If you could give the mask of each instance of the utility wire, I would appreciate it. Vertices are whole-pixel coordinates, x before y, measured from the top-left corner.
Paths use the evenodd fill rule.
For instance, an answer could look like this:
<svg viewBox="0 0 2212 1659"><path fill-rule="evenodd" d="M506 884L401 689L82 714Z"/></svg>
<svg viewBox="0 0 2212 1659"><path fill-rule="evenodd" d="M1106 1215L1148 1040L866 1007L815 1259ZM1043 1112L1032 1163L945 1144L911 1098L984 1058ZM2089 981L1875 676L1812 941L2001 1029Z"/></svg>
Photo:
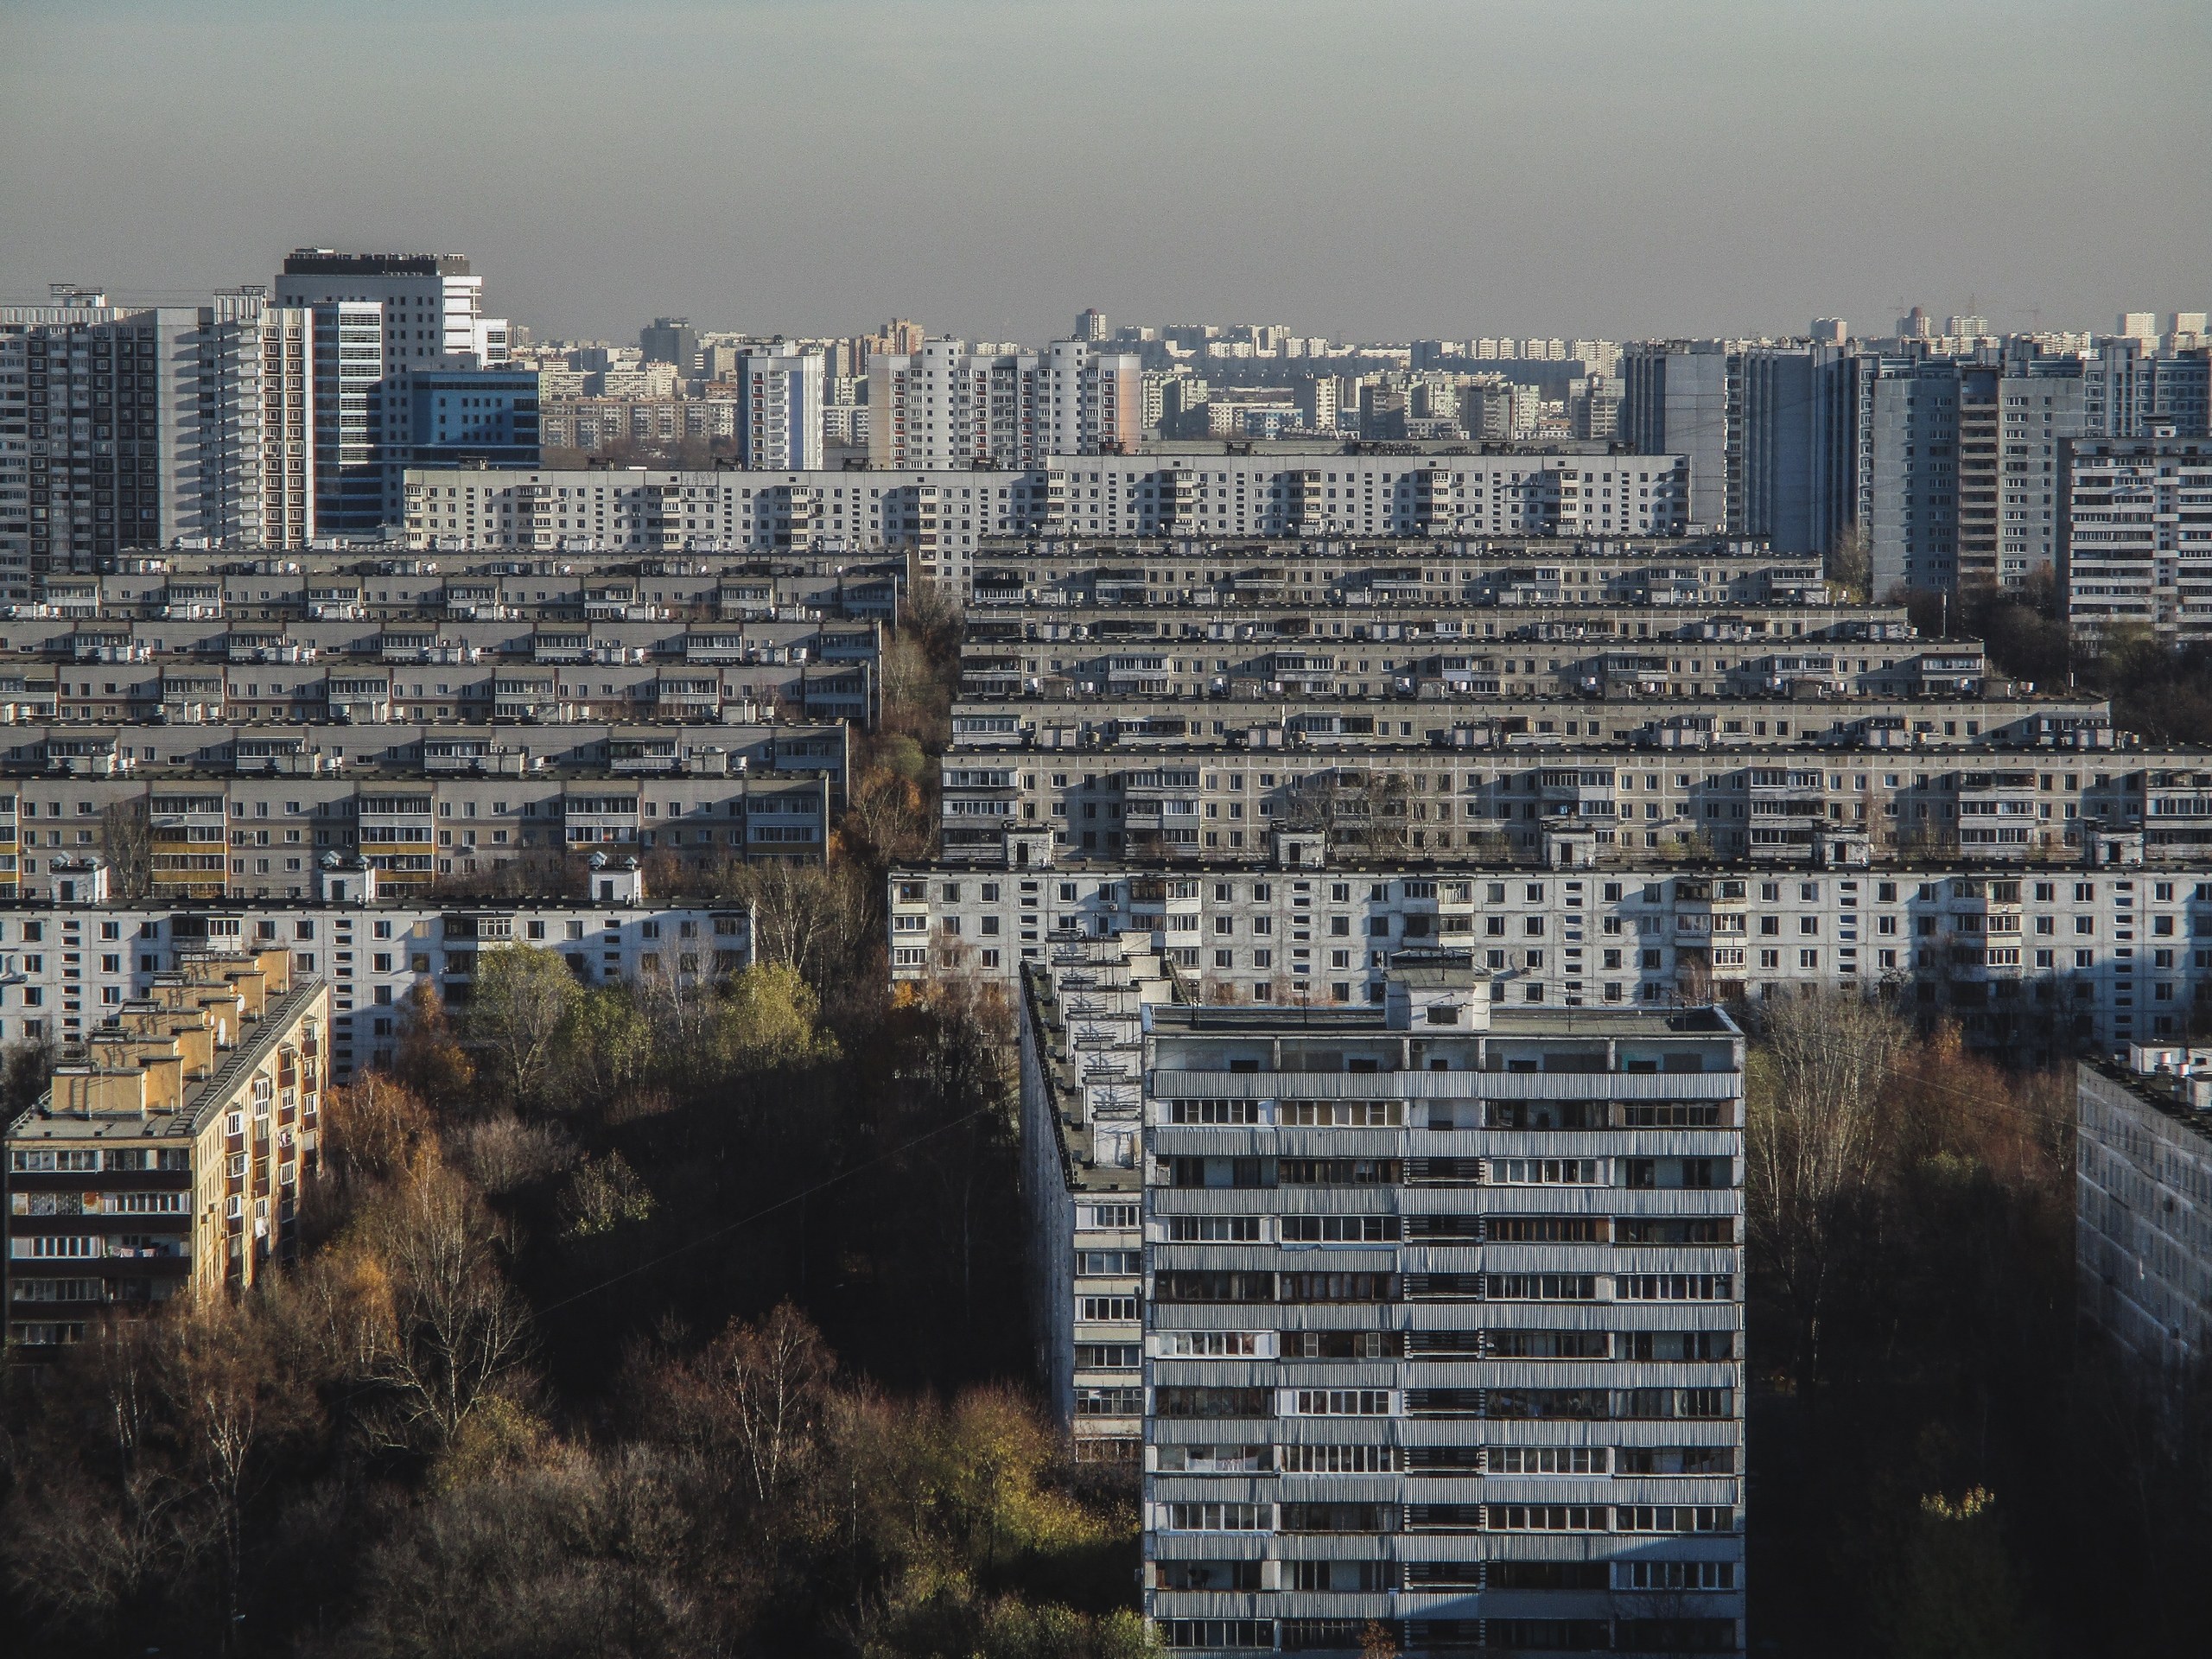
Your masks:
<svg viewBox="0 0 2212 1659"><path fill-rule="evenodd" d="M736 1231L898 1157L936 1137L990 1113L990 1107L979 1107L965 1115L925 1132L871 1159L655 1256L536 1310L540 1316L550 1314ZM1974 1091L1899 1068L1894 1073L1925 1086L1964 1097L1986 1110L2007 1112L2040 1122L2035 1113L2009 1103L1991 1100Z"/></svg>
<svg viewBox="0 0 2212 1659"><path fill-rule="evenodd" d="M658 1267L695 1249L724 1236L901 1155L937 1136L990 1113L991 1107L979 1107L861 1163L751 1213L536 1310L539 1315L549 1314L620 1282Z"/></svg>

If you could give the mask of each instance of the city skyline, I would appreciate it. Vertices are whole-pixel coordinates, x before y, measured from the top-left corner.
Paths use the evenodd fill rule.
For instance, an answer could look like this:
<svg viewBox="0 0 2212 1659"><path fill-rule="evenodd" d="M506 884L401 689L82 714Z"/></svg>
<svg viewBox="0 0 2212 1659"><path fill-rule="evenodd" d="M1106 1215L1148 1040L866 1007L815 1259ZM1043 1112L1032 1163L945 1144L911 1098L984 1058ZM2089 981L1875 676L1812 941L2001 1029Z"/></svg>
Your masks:
<svg viewBox="0 0 2212 1659"><path fill-rule="evenodd" d="M1834 1659L1953 1651L2041 1659L2193 1650L2212 1368L2212 6L2205 2L1378 0L0 0L0 1624L16 1653L79 1659L855 1654L872 1659Z"/></svg>
<svg viewBox="0 0 2212 1659"><path fill-rule="evenodd" d="M2202 148L2209 116L2190 92L2212 53L2202 20L2176 7L1967 9L1952 12L1945 39L2002 46L2006 117L1961 82L1942 41L1901 52L1918 15L1876 8L1834 19L1715 5L1689 11L1556 7L1542 16L1408 2L1357 13L1224 5L1195 16L1142 3L1071 15L967 3L919 10L851 5L633 9L613 29L571 7L386 13L398 52L380 57L328 15L199 7L116 3L53 17L13 5L0 131L21 163L0 188L0 294L36 298L50 279L99 283L129 298L264 279L293 245L462 247L499 281L510 313L551 335L620 337L661 312L733 328L814 335L897 314L957 336L1052 338L1084 304L1143 321L1267 320L1340 340L1483 333L1633 337L1794 332L1816 314L1881 321L1917 301L1933 313L1978 311L1999 328L2095 327L2118 310L2199 306L2208 189L2182 171L2126 237L2073 233L2113 188L2108 156ZM358 124L322 120L335 84L385 118L368 166ZM2082 83L2081 54L2143 45L2125 82ZM204 100L181 122L163 87L252 84L251 99ZM65 118L89 99L111 112L90 130ZM100 179L106 212L81 214L86 179ZM1456 76L1411 76L1408 63L1462 65Z"/></svg>

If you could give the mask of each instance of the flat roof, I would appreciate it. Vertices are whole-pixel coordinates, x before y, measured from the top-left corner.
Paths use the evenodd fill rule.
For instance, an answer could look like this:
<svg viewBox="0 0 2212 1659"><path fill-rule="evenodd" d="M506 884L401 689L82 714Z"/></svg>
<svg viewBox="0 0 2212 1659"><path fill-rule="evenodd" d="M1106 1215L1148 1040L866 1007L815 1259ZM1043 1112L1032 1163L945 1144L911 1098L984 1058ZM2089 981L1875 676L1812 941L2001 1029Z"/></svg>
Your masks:
<svg viewBox="0 0 2212 1659"><path fill-rule="evenodd" d="M1190 1004L1154 1004L1148 1009L1153 1030L1162 1034L1281 1037L1285 1039L1417 1035L1429 1040L1471 1040L1486 1037L1525 1038L1634 1038L1641 1039L1737 1037L1742 1033L1723 1010L1710 1007L1663 1009L1548 1007L1492 1004L1489 1027L1392 1027L1382 1005L1357 1007Z"/></svg>
<svg viewBox="0 0 2212 1659"><path fill-rule="evenodd" d="M2082 1069L2090 1071L2126 1089L2134 1098L2207 1141L2212 1143L2212 1111L2201 1112L2158 1085L2164 1080L2159 1074L2141 1075L2117 1064L2101 1058L2082 1057L2077 1061Z"/></svg>
<svg viewBox="0 0 2212 1659"><path fill-rule="evenodd" d="M217 1064L208 1077L188 1087L181 1111L143 1118L135 1112L98 1115L56 1114L51 1109L52 1090L7 1128L8 1141L118 1141L194 1135L205 1128L206 1112L224 1097L231 1084L264 1060L296 1015L325 988L321 977L307 976L295 983L283 996L270 1002L232 1049L219 1052Z"/></svg>

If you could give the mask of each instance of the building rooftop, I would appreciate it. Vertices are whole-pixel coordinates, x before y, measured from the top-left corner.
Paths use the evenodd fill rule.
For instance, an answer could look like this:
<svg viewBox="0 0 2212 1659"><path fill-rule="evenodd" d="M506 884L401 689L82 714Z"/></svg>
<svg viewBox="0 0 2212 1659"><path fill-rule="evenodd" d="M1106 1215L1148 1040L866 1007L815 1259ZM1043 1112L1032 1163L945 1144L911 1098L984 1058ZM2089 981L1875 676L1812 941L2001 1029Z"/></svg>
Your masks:
<svg viewBox="0 0 2212 1659"><path fill-rule="evenodd" d="M1089 940L1080 951L1062 947L1051 963L1027 963L1023 968L1024 1012L1035 1043L1040 1077L1059 1149L1064 1179L1072 1191L1135 1192L1141 1186L1142 1173L1134 1159L1127 1165L1100 1160L1095 1154L1093 1090L1103 1090L1132 1121L1137 1116L1142 1077L1141 1042L1134 1025L1136 1006L1146 1000L1179 997L1182 989L1158 955L1134 936L1128 940Z"/></svg>
<svg viewBox="0 0 2212 1659"><path fill-rule="evenodd" d="M195 1135L205 1128L209 1115L228 1097L233 1084L267 1058L298 1014L322 993L323 980L306 976L253 1013L250 1000L240 1002L238 1040L227 1047L215 1046L208 1065L185 1078L181 1104L165 1111L138 1109L73 1110L55 1108L54 1089L8 1128L10 1141L116 1141ZM116 1076L144 1069L131 1060L121 1066L103 1063L96 1052L105 1042L86 1044L82 1058L64 1058L56 1067L57 1080L73 1076ZM224 982L183 980L165 975L162 981L175 988L219 993L230 988ZM147 1001L125 1010L151 1014L172 1011ZM149 1034L146 1042L162 1040Z"/></svg>
<svg viewBox="0 0 2212 1659"><path fill-rule="evenodd" d="M2084 1058L2080 1065L2107 1078L2177 1124L2212 1143L2212 1071L2201 1061L2184 1061L2187 1070L2163 1069L2145 1072L2111 1060ZM2148 1051L2153 1054L2202 1055L2206 1051L2168 1048Z"/></svg>
<svg viewBox="0 0 2212 1659"><path fill-rule="evenodd" d="M1670 1007L1663 1009L1534 1007L1499 1002L1491 1006L1487 1027L1467 1030L1446 1027L1421 1032L1425 1037L1444 1039L1477 1036L1540 1039L1676 1036L1687 1038L1740 1035L1738 1028L1723 1011L1713 1007ZM1173 1035L1260 1035L1325 1039L1355 1035L1379 1035L1406 1028L1391 1026L1384 1006L1228 1005L1179 1003L1148 1006L1147 1020L1154 1033ZM1414 981L1444 976L1415 974Z"/></svg>
<svg viewBox="0 0 2212 1659"><path fill-rule="evenodd" d="M289 276L321 275L374 276L466 276L471 274L467 257L458 254L345 252L326 248L300 248L286 257L282 273Z"/></svg>

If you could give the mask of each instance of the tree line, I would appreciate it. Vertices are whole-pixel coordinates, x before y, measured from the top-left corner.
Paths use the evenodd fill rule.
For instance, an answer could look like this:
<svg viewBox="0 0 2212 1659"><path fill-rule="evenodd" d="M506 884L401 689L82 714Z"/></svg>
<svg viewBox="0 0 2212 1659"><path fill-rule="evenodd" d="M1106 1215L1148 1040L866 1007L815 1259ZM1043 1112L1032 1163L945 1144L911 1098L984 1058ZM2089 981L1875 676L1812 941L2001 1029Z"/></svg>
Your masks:
<svg viewBox="0 0 2212 1659"><path fill-rule="evenodd" d="M1017 1225L1011 1031L1003 999L958 978L894 994L884 969L883 874L895 861L926 855L957 650L958 613L924 589L886 656L886 720L857 742L848 807L824 865L659 870L669 887L745 902L757 916L756 963L738 974L588 985L555 953L513 944L479 952L467 1002L448 1008L426 982L405 1007L391 1066L328 1096L321 1177L303 1192L302 1261L244 1298L100 1325L48 1376L7 1372L0 1440L0 1625L41 1654L759 1653L1122 1659L1149 1649L1134 1607L1135 1489L1124 1472L1077 1465L1030 1397ZM0 1074L11 1109L35 1102L53 1057L19 1048ZM560 870L512 873L543 890Z"/></svg>
<svg viewBox="0 0 2212 1659"><path fill-rule="evenodd" d="M2212 646L2163 643L2147 624L2122 621L2090 640L2076 638L2066 616L2065 597L2052 571L2037 570L2020 589L1973 588L1948 602L1932 591L1903 594L1913 625L1932 636L1948 620L1953 636L1981 638L1995 671L2034 684L2039 693L2109 696L2114 727L2159 744L2212 745Z"/></svg>
<svg viewBox="0 0 2212 1659"><path fill-rule="evenodd" d="M2194 1565L2212 1544L2212 1454L2202 1389L2175 1416L2076 1315L2072 1071L2013 1071L1965 1051L1952 1028L1923 1038L1883 1003L1833 993L1764 1005L1747 1077L1748 1551L1752 1645L1799 1656L1896 1654L1905 1659L2189 1651L2202 1644Z"/></svg>
<svg viewBox="0 0 2212 1659"><path fill-rule="evenodd" d="M98 1325L51 1376L8 1377L0 1531L1 1621L36 1652L386 1656L804 1652L1119 1659L1147 1649L1131 1604L1135 1512L1127 1478L1071 1463L1056 1431L1009 1379L1023 1375L1004 1007L962 986L880 1003L872 1020L834 1029L805 979L786 964L762 964L715 987L582 986L550 953L513 945L481 953L476 996L457 1014L418 993L391 1068L330 1095L322 1179L307 1191L302 1261L245 1297Z"/></svg>

